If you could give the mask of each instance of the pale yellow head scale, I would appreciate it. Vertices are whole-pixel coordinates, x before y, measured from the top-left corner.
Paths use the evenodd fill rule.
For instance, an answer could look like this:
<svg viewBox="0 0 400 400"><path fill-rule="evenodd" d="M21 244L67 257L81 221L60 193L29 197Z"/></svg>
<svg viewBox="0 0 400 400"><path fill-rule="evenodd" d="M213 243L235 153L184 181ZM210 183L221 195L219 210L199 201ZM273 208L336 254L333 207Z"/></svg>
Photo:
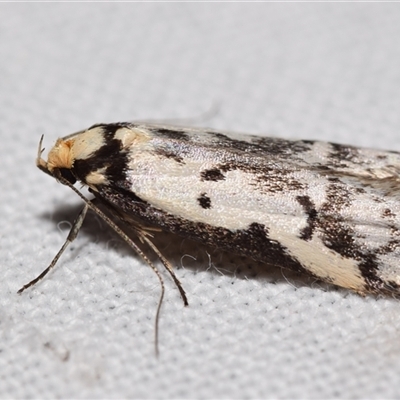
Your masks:
<svg viewBox="0 0 400 400"><path fill-rule="evenodd" d="M58 139L55 145L50 151L48 155L47 168L51 172L56 168L61 168L72 169L74 160L73 147L74 140L70 140Z"/></svg>

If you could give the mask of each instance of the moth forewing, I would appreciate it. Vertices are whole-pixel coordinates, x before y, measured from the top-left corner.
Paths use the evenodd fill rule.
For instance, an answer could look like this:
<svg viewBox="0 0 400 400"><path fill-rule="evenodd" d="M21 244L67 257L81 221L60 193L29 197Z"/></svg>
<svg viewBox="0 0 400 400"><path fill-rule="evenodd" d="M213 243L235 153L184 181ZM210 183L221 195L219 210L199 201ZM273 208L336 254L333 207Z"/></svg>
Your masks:
<svg viewBox="0 0 400 400"><path fill-rule="evenodd" d="M47 161L42 159L41 139L37 159L38 167L75 191L84 200L86 211L89 207L102 218L154 269L153 265L121 228L133 220L141 221L135 229L141 241L147 244L158 256L171 274L186 303L184 292L169 263L150 240L142 226L153 227L264 262L309 274L319 279L361 293L375 293L400 294L399 258L400 254L400 215L399 186L400 156L398 152L367 149L318 141L284 139L232 134L205 129L129 123L100 124L58 140L49 153ZM86 199L73 185L76 180L88 186L94 197L94 201ZM79 216L69 237L74 239L84 218ZM102 204L110 215L118 219L121 226L116 225L96 204Z"/></svg>

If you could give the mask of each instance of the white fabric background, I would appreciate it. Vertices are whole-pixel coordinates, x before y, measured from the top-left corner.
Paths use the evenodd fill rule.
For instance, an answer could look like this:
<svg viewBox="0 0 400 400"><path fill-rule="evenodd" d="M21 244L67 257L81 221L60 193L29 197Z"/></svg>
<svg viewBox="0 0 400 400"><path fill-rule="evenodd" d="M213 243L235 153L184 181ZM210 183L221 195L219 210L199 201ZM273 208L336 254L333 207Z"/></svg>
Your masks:
<svg viewBox="0 0 400 400"><path fill-rule="evenodd" d="M185 4L99 3L0 4L0 192L1 218L0 260L0 398L353 398L400 398L400 302L392 299L359 296L285 271L269 270L244 258L237 258L164 234L156 241L165 255L172 261L188 295L190 307L184 308L174 285L164 273L167 292L160 319L160 359L154 355L154 319L160 288L154 273L97 218L89 216L80 235L49 277L20 296L15 292L45 268L60 247L81 204L76 195L35 168L34 161L40 135L44 134L47 150L57 138L99 122L192 118L195 125L276 136L325 140L400 150L400 8L398 4L315 3ZM203 121L198 117L219 106L216 116Z"/></svg>

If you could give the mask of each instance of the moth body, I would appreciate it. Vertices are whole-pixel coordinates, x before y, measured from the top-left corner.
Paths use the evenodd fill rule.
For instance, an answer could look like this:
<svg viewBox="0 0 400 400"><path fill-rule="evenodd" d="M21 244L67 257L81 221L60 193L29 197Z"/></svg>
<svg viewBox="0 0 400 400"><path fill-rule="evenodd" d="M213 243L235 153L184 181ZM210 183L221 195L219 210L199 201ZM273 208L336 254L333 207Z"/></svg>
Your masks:
<svg viewBox="0 0 400 400"><path fill-rule="evenodd" d="M121 224L131 224L135 221L233 252L270 264L310 274L319 279L363 294L369 292L398 294L400 290L400 193L399 186L400 156L398 152L374 150L318 141L292 140L233 134L201 129L130 123L98 124L97 125L59 140L49 153L47 161L38 157L38 167L66 184L72 185L77 181L87 185L97 201L120 220Z"/></svg>

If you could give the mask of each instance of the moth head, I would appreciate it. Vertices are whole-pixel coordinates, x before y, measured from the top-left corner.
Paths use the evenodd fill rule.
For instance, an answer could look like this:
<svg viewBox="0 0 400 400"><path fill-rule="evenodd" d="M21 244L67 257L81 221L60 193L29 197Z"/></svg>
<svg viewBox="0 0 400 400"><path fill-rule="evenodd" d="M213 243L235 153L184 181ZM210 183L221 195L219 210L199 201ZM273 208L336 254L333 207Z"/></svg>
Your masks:
<svg viewBox="0 0 400 400"><path fill-rule="evenodd" d="M52 176L63 183L66 181L73 185L77 181L72 171L74 161L73 146L73 140L58 139L56 143L49 152L47 162L41 157L44 150L42 147L43 135L40 140L36 162L37 167L46 173Z"/></svg>
<svg viewBox="0 0 400 400"><path fill-rule="evenodd" d="M95 171L88 171L87 167L84 172L81 165L86 163L90 165L91 159L105 144L105 134L102 126L98 125L62 138L58 139L55 144L48 153L47 161L42 158L43 149L42 146L43 135L40 141L36 163L39 168L44 172L54 177L62 183L72 185L79 179L83 184L100 183L100 176L96 175ZM91 174L88 172L95 172Z"/></svg>

